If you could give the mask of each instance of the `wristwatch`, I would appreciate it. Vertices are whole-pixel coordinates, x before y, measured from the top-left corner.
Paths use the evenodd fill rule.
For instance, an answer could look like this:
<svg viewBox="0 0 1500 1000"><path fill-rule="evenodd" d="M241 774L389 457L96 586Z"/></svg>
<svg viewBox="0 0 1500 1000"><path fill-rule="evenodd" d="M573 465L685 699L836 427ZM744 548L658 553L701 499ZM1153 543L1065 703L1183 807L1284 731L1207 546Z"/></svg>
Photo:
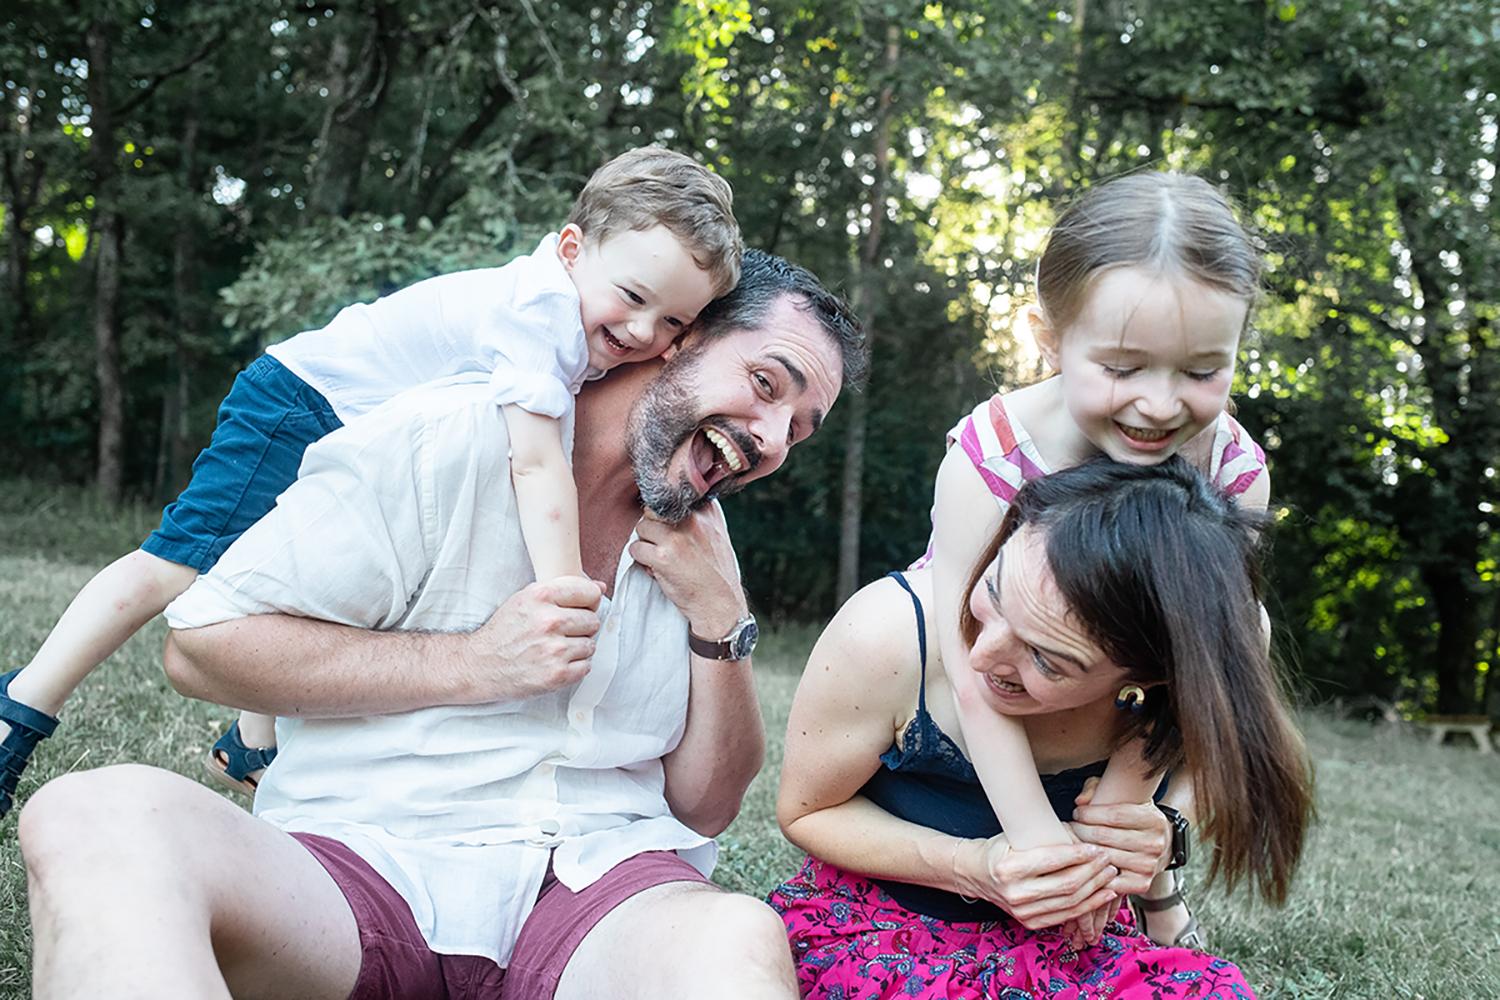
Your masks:
<svg viewBox="0 0 1500 1000"><path fill-rule="evenodd" d="M689 631L688 641L691 651L701 657L714 660L731 661L741 660L750 656L758 640L758 628L754 616L748 613L737 621L729 633L721 639L715 640L704 639Z"/></svg>
<svg viewBox="0 0 1500 1000"><path fill-rule="evenodd" d="M1167 819L1172 831L1170 858L1165 870L1175 870L1185 865L1189 859L1190 827L1189 820L1173 807L1157 802L1157 807Z"/></svg>

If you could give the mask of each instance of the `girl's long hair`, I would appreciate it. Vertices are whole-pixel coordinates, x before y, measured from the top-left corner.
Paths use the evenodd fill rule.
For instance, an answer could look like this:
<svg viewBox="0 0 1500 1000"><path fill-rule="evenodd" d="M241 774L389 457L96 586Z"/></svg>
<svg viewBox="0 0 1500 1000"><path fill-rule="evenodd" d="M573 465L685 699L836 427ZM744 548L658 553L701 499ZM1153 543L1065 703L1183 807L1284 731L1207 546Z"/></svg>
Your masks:
<svg viewBox="0 0 1500 1000"><path fill-rule="evenodd" d="M1125 465L1102 458L1026 483L1012 503L997 534L969 581L971 592L1008 537L1024 524L1044 531L1046 554L1060 593L1096 645L1134 681L1147 686L1146 711L1129 717L1122 740L1144 735L1148 762L1157 770L1186 766L1193 775L1200 829L1213 844L1209 880L1222 875L1231 889L1245 877L1269 900L1284 903L1313 811L1311 772L1301 737L1291 718L1262 623L1260 553L1266 518L1239 508L1178 457L1154 466ZM979 628L965 601L961 627L971 645Z"/></svg>

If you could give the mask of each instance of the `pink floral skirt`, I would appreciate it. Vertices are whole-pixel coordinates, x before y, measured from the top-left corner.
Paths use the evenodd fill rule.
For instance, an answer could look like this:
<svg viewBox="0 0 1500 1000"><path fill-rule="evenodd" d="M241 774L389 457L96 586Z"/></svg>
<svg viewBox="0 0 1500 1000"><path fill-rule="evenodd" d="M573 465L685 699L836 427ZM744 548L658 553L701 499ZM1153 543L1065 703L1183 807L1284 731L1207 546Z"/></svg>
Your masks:
<svg viewBox="0 0 1500 1000"><path fill-rule="evenodd" d="M1189 949L1157 946L1136 930L1130 911L1123 905L1097 945L1077 952L1057 930L1031 931L1008 919L991 922L945 922L905 910L875 883L809 856L797 875L773 891L768 899L787 925L802 996L822 1000L865 1000L911 998L930 1000L1032 1000L1045 997L1072 1000L1191 998L1198 1000L1254 1000L1255 995L1233 963Z"/></svg>

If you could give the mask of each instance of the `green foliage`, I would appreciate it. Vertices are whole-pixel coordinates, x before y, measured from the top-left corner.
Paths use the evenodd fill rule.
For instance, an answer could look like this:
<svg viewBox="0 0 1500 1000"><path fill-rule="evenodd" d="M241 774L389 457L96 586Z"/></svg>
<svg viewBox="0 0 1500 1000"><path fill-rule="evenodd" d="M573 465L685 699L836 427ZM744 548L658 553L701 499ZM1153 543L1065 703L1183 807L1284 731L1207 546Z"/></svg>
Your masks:
<svg viewBox="0 0 1500 1000"><path fill-rule="evenodd" d="M875 334L860 576L866 580L920 552L943 431L997 384L1008 389L1040 374L1021 323L1041 236L1058 206L1081 187L1127 169L1193 169L1227 186L1266 241L1271 270L1235 385L1242 420L1269 450L1276 502L1289 508L1275 552L1276 617L1295 640L1306 677L1319 695L1370 691L1420 707L1473 708L1482 664L1500 663L1496 459L1500 454L1499 245L1493 208L1500 14L1477 0L1202 3L1111 0L1069 5L708 0L592 6L545 0L313 7L275 0L166 9L144 1L37 2L0 15L5 121L0 147L0 413L14 441L0 470L82 482L93 469L97 412L93 230L104 210L125 228L119 322L128 435L126 476L135 493L171 495L232 376L263 344L326 321L336 309L444 270L500 263L558 224L587 173L613 151L654 140L696 152L731 181L747 241L796 259L862 302ZM730 508L756 606L777 618L820 618L831 608L847 401L784 471ZM878 124L889 123L889 186L873 206ZM90 37L111 42L108 72L90 73ZM856 263L877 219L883 250L869 268ZM93 127L101 92L115 112L107 135Z"/></svg>

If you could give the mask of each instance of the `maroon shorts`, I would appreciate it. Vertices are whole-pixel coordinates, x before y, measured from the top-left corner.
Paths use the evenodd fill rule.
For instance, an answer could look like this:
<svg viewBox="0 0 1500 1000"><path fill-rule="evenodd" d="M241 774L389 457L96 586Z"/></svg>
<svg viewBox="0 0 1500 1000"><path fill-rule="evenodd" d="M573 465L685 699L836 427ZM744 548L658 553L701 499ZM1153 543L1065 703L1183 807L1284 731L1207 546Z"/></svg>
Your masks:
<svg viewBox="0 0 1500 1000"><path fill-rule="evenodd" d="M341 842L313 834L292 834L327 870L349 902L360 932L362 966L349 1000L425 1000L434 996L454 1000L547 1000L552 997L565 967L579 943L602 918L623 901L655 885L685 881L708 883L699 871L672 852L657 851L640 854L622 862L581 892L573 892L559 882L549 867L534 908L523 925L507 970L485 957L436 954L425 943L403 898L366 862Z"/></svg>

